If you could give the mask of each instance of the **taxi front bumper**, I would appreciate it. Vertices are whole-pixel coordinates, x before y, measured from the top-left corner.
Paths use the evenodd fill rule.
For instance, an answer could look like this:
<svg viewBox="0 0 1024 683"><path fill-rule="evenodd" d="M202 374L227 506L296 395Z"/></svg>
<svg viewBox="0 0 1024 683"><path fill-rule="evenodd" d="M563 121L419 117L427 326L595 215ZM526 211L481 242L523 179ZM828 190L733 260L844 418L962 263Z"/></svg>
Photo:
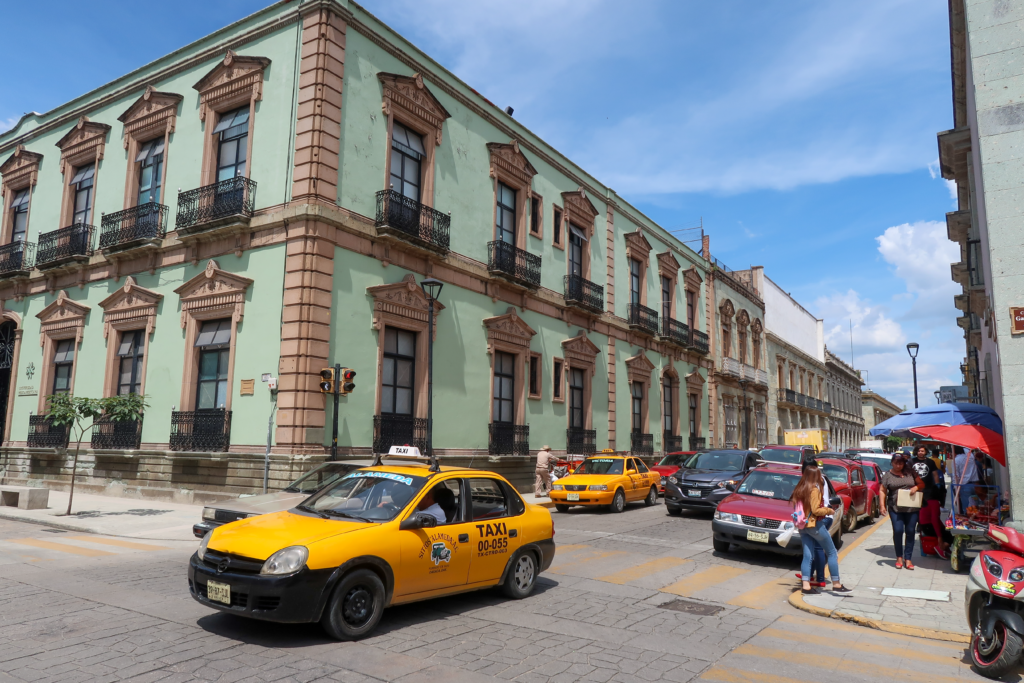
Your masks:
<svg viewBox="0 0 1024 683"><path fill-rule="evenodd" d="M190 559L188 574L189 591L194 599L205 606L227 613L259 619L284 623L305 623L318 621L323 610L334 570L330 569L311 570L305 567L292 575L276 576L261 575L250 568L236 570L231 568L222 571L199 559L196 553ZM210 600L207 596L207 585L210 580L230 585L231 605Z"/></svg>
<svg viewBox="0 0 1024 683"><path fill-rule="evenodd" d="M610 505L614 497L615 489L611 489L607 491L592 491L588 490L580 491L559 491L553 490L549 492L550 500L556 504L575 505ZM577 496L578 500L569 500L569 493Z"/></svg>

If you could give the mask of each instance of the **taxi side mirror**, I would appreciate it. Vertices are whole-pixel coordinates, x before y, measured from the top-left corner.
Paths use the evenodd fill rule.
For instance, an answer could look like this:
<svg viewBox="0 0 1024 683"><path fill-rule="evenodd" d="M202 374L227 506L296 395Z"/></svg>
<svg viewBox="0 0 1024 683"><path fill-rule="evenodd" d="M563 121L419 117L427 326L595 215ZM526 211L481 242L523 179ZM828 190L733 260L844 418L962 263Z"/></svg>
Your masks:
<svg viewBox="0 0 1024 683"><path fill-rule="evenodd" d="M418 512L415 512L400 523L400 530L414 530L424 528L431 528L436 526L437 522L435 517Z"/></svg>
<svg viewBox="0 0 1024 683"><path fill-rule="evenodd" d="M626 470L626 474L628 475L631 474L635 474L638 472L634 469L630 468Z"/></svg>

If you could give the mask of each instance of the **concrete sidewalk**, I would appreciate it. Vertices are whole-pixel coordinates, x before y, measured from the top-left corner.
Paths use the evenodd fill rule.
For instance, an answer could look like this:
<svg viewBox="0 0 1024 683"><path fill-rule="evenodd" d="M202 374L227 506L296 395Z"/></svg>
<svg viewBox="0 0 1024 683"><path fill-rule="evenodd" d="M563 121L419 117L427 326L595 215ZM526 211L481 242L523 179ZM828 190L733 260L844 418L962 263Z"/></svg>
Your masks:
<svg viewBox="0 0 1024 683"><path fill-rule="evenodd" d="M802 610L858 623L873 628L897 633L957 642L969 642L970 634L964 614L963 599L968 574L954 574L948 560L920 555L918 542L913 560L916 570L896 569L889 517L883 517L854 546L840 550L840 570L843 583L855 590L851 596L839 597L827 592L814 596L803 596L796 591L789 602Z"/></svg>

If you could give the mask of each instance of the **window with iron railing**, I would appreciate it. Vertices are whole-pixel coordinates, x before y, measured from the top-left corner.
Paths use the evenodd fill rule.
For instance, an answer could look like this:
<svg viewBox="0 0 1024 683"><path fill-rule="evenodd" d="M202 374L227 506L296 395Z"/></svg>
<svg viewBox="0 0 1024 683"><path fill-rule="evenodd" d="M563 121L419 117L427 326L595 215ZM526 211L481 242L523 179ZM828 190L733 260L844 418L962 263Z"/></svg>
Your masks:
<svg viewBox="0 0 1024 683"><path fill-rule="evenodd" d="M984 279L980 240L969 240L967 244L967 262L969 274L969 282L970 286L984 285Z"/></svg>

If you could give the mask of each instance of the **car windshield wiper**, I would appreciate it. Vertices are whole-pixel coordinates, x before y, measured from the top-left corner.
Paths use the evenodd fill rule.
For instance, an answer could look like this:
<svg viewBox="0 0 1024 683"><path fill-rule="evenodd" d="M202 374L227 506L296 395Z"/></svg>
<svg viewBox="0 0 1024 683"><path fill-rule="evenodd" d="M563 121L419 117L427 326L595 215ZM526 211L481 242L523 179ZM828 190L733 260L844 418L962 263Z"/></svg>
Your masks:
<svg viewBox="0 0 1024 683"><path fill-rule="evenodd" d="M327 519L328 515L323 512L302 504L300 504L295 506L295 508L300 510L314 514L318 516L323 519Z"/></svg>
<svg viewBox="0 0 1024 683"><path fill-rule="evenodd" d="M327 509L322 511L326 515L349 518L368 523L372 521L366 518L359 516L352 515L341 511Z"/></svg>

